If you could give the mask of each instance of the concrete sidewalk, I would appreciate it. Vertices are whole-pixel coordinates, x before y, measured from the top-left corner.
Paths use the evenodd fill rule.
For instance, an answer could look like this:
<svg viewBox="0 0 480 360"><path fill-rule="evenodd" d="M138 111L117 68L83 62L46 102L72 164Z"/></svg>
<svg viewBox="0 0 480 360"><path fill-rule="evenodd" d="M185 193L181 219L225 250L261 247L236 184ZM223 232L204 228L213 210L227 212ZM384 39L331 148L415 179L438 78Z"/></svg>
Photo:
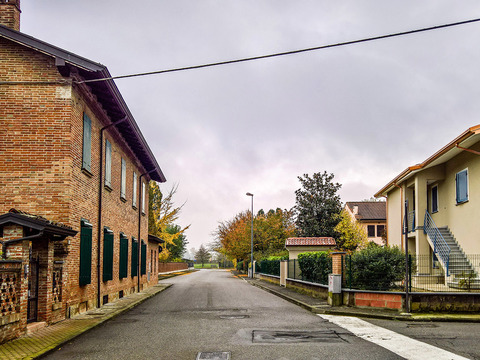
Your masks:
<svg viewBox="0 0 480 360"><path fill-rule="evenodd" d="M106 304L100 308L94 309L74 317L43 328L33 333L8 342L0 345L0 359L4 360L33 359L45 354L57 348L78 336L118 315L127 311L168 288L170 284L157 284L138 293L134 293L117 300L111 303Z"/></svg>
<svg viewBox="0 0 480 360"><path fill-rule="evenodd" d="M327 301L297 292L291 289L287 288L262 280L243 277L249 283L306 309L314 313L321 314L325 314L360 317L366 318L389 319L408 321L434 321L457 322L480 322L480 314L476 313L468 314L463 314L423 313L416 313L406 314L391 310L387 310L368 308L360 308L345 306L333 307L327 304Z"/></svg>

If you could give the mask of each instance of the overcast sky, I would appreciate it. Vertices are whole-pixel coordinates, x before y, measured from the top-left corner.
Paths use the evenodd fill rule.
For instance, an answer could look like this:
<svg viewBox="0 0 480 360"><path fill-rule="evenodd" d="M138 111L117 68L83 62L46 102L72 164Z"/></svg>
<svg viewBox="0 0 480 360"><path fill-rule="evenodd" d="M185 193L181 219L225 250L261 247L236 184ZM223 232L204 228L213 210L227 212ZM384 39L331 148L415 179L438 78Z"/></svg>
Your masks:
<svg viewBox="0 0 480 360"><path fill-rule="evenodd" d="M187 233L190 248L210 243L217 223L251 207L245 192L254 192L254 209L291 208L295 203L294 191L300 187L297 176L325 171L335 173L335 181L343 184L340 194L343 202L367 199L406 167L422 161L469 127L480 123L480 23L378 41L246 63L115 81L168 180L161 188L165 192L175 183L180 184L175 200L178 205L186 201L179 224L192 226ZM147 0L137 1L115 0L22 0L21 31L77 54L106 65L113 76L180 67L306 48L454 22L480 17L480 2L476 0L449 1L437 0L410 1L244 0Z"/></svg>

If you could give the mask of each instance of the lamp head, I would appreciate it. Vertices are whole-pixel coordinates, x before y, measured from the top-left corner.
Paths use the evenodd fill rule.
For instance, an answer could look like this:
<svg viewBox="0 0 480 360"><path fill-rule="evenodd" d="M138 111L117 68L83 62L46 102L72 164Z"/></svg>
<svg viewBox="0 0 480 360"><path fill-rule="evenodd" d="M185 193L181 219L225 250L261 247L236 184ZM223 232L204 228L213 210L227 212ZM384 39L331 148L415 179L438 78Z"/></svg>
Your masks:
<svg viewBox="0 0 480 360"><path fill-rule="evenodd" d="M245 194L248 196L252 196L253 198L254 195L252 193L248 192Z"/></svg>

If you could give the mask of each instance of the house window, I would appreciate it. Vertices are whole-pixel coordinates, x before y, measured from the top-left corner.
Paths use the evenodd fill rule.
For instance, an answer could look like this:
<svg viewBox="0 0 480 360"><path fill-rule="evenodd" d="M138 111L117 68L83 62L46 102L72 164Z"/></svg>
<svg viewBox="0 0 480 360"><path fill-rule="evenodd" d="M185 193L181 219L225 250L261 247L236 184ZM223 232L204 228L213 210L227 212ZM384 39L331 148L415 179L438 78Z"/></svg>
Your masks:
<svg viewBox="0 0 480 360"><path fill-rule="evenodd" d="M103 281L105 282L113 279L113 261L114 239L114 235L112 231L106 227L104 229L103 253Z"/></svg>
<svg viewBox="0 0 480 360"><path fill-rule="evenodd" d="M127 236L123 233L120 233L120 243L119 264L119 278L122 279L127 277L128 275L128 240Z"/></svg>
<svg viewBox="0 0 480 360"><path fill-rule="evenodd" d="M367 225L367 229L368 237L375 237L375 225Z"/></svg>
<svg viewBox="0 0 480 360"><path fill-rule="evenodd" d="M438 186L434 186L431 190L431 202L432 200L431 208L431 212L433 213L438 212Z"/></svg>
<svg viewBox="0 0 480 360"><path fill-rule="evenodd" d="M106 138L105 145L105 185L109 188L111 188L111 144Z"/></svg>
<svg viewBox="0 0 480 360"><path fill-rule="evenodd" d="M146 265L147 247L143 240L142 239L141 246L141 275L145 275L146 273Z"/></svg>
<svg viewBox="0 0 480 360"><path fill-rule="evenodd" d="M91 170L91 120L85 112L83 115L83 152L82 165L82 169L87 170L89 173Z"/></svg>
<svg viewBox="0 0 480 360"><path fill-rule="evenodd" d="M138 242L133 236L131 244L132 245L131 260L131 275L132 277L137 276L138 272Z"/></svg>
<svg viewBox="0 0 480 360"><path fill-rule="evenodd" d="M385 228L385 226L383 225L377 225L377 236L380 237L383 235Z"/></svg>
<svg viewBox="0 0 480 360"><path fill-rule="evenodd" d="M145 214L145 200L146 196L145 191L145 184L146 183L142 182L142 213Z"/></svg>
<svg viewBox="0 0 480 360"><path fill-rule="evenodd" d="M86 220L81 220L80 243L80 256L79 279L79 285L83 286L91 283L91 275L92 253L92 225Z"/></svg>
<svg viewBox="0 0 480 360"><path fill-rule="evenodd" d="M462 171L461 171L456 174L456 203L459 204L468 201L468 170L466 169Z"/></svg>
<svg viewBox="0 0 480 360"><path fill-rule="evenodd" d="M137 176L136 172L133 172L133 184L132 201L132 205L135 209L137 205Z"/></svg>
<svg viewBox="0 0 480 360"><path fill-rule="evenodd" d="M121 199L126 200L126 162L122 157L121 160Z"/></svg>

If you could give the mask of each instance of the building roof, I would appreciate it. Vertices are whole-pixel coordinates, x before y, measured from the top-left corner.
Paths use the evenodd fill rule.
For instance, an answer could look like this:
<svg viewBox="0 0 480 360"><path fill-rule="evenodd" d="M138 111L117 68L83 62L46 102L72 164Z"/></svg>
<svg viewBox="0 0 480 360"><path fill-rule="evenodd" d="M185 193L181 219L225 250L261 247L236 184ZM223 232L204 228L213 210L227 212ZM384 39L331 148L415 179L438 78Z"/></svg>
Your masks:
<svg viewBox="0 0 480 360"><path fill-rule="evenodd" d="M50 234L57 235L63 238L67 236L74 236L78 233L70 227L58 222L55 222L38 215L29 214L29 213L14 209L10 209L8 213L0 215L0 228L10 224L16 224L27 227Z"/></svg>
<svg viewBox="0 0 480 360"><path fill-rule="evenodd" d="M159 182L165 182L166 179L145 139L142 134L133 116L130 112L113 79L103 81L87 82L86 84L97 98L113 123L120 120L125 120L113 126L119 131L119 132L149 174L150 178ZM59 71L63 76L68 76L72 67L77 69L81 77L88 81L97 79L112 78L106 66L90 60L52 45L30 36L1 25L0 26L0 37L4 38L54 58Z"/></svg>
<svg viewBox="0 0 480 360"><path fill-rule="evenodd" d="M360 221L373 220L379 221L382 220L386 220L386 201L361 201L359 202L346 202L346 207L348 207L350 211L354 214L355 218ZM353 207L359 207L356 214Z"/></svg>
<svg viewBox="0 0 480 360"><path fill-rule="evenodd" d="M402 182L408 179L417 173L425 169L444 163L479 141L480 141L480 124L469 128L431 156L421 163L411 166L404 170L374 195L376 197L385 196L393 188Z"/></svg>
<svg viewBox="0 0 480 360"><path fill-rule="evenodd" d="M148 237L148 241L160 243L165 243L165 241L156 236L155 236L151 234L149 234Z"/></svg>
<svg viewBox="0 0 480 360"><path fill-rule="evenodd" d="M285 245L286 246L335 246L336 242L334 238L330 237L294 237L290 238L287 238Z"/></svg>

